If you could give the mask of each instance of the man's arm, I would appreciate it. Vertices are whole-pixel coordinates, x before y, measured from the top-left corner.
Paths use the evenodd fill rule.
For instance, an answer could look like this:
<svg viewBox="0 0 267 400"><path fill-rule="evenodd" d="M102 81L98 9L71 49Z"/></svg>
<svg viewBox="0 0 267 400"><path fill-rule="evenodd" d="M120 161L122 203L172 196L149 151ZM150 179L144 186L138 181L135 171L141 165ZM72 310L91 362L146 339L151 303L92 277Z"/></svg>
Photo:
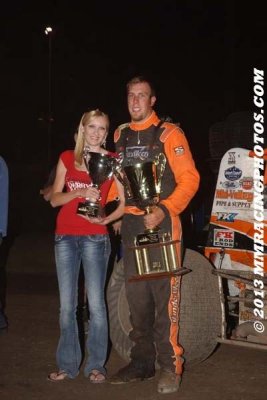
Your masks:
<svg viewBox="0 0 267 400"><path fill-rule="evenodd" d="M176 186L174 190L168 198L161 201L159 205L164 209L165 206L171 215L178 215L185 209L197 191L199 186L200 178L199 174L197 170L186 138L182 131L177 127L166 138L164 145L164 150L175 178Z"/></svg>

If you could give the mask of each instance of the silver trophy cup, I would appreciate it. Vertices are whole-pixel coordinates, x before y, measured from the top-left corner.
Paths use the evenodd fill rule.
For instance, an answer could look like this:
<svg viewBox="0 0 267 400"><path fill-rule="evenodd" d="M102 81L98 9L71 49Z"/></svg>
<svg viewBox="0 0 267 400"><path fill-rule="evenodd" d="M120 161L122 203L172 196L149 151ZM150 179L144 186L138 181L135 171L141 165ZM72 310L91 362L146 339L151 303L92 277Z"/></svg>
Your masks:
<svg viewBox="0 0 267 400"><path fill-rule="evenodd" d="M92 181L91 186L95 187L101 191L101 185L107 180L112 178L115 169L117 164L116 158L106 154L100 153L90 152L86 147L83 154L85 165L87 169ZM103 215L103 210L100 203L101 195L98 201L94 202L87 199L83 202L79 202L77 210L77 214L84 215L90 217L97 217Z"/></svg>

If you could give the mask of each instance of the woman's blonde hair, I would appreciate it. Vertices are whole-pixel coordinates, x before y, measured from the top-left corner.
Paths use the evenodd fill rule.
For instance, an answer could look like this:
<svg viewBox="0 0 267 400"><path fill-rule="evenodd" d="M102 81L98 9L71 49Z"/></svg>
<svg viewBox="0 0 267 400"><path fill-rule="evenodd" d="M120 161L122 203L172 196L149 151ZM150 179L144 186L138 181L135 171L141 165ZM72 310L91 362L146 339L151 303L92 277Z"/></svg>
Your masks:
<svg viewBox="0 0 267 400"><path fill-rule="evenodd" d="M92 119L96 117L103 117L106 119L107 127L107 132L108 134L109 124L109 118L107 114L98 109L94 110L90 110L86 112L83 114L78 127L76 143L74 151L75 161L81 165L83 160L84 142L85 142L84 137L84 126L89 124Z"/></svg>

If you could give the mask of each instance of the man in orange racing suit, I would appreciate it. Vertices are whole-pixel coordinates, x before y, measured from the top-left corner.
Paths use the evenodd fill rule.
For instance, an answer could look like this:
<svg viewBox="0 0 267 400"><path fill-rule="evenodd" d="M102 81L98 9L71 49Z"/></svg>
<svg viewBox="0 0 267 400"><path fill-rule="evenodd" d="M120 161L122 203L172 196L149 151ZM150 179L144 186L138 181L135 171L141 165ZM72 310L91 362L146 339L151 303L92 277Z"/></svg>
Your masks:
<svg viewBox="0 0 267 400"><path fill-rule="evenodd" d="M181 238L181 227L179 215L186 207L197 191L199 183L199 175L191 154L188 143L182 130L172 123L161 121L153 109L156 99L152 84L146 78L138 76L130 80L127 85L128 110L131 117L131 122L120 126L115 132L114 137L116 145L116 150L123 158L122 167L154 160L159 153L164 153L167 160L161 184L160 202L154 206L152 213L146 215L129 200L126 204L125 214L123 218L121 231L123 247L123 257L125 272L126 295L129 304L132 329L129 336L134 343L131 352L131 363L120 370L108 381L113 384L119 384L152 378L155 374L155 367L156 353L158 363L160 367L160 375L157 389L159 393L169 393L178 391L181 379L183 360L182 356L183 350L178 342L180 286L180 277L175 276L149 280L129 281L130 277L136 274L136 269L133 251L126 247L134 244L134 238L139 232L159 226L165 232L171 232L173 240Z"/></svg>

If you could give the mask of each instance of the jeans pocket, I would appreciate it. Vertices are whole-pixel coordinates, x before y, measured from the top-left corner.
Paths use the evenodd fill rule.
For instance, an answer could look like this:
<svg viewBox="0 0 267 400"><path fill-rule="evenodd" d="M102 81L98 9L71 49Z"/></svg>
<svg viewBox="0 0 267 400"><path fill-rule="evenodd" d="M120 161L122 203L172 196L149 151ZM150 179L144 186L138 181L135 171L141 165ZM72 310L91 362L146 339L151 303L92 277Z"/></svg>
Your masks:
<svg viewBox="0 0 267 400"><path fill-rule="evenodd" d="M61 235L55 234L55 238L54 239L55 243L59 243L65 236L66 235Z"/></svg>
<svg viewBox="0 0 267 400"><path fill-rule="evenodd" d="M89 237L88 237L90 242L96 242L94 243L101 242L105 242L107 239L107 235L105 234L97 234L93 235L89 235Z"/></svg>

